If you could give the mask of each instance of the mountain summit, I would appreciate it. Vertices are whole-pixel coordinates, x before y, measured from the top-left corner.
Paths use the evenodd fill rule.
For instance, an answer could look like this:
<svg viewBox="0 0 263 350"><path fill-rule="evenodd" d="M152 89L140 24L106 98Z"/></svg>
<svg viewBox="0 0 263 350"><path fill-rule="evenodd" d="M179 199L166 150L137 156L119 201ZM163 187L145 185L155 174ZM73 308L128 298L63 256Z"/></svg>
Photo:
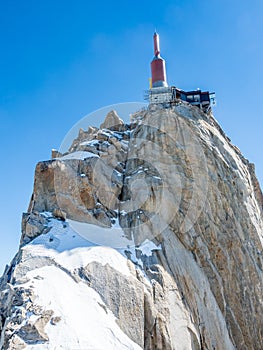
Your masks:
<svg viewBox="0 0 263 350"><path fill-rule="evenodd" d="M51 160L41 162L36 166L34 188L28 211L23 214L20 249L0 280L0 311L1 349L27 349L112 350L137 349L190 350L263 349L263 305L262 301L263 279L263 235L263 197L254 172L254 166L244 158L238 148L232 145L210 112L206 114L199 108L182 101L176 105L165 108L161 105L153 105L132 115L130 124L125 124L114 111L109 113L100 128L89 127L87 131L81 129L66 154L53 150Z"/></svg>

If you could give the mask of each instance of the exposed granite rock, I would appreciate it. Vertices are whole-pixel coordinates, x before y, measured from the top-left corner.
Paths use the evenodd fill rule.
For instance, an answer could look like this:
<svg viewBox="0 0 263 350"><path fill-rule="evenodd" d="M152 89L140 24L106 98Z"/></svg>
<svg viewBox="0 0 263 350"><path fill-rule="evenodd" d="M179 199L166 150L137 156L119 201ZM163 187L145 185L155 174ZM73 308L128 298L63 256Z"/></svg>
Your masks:
<svg viewBox="0 0 263 350"><path fill-rule="evenodd" d="M54 159L60 157L64 156L63 155L62 153L57 150L53 149L52 148L51 158Z"/></svg>
<svg viewBox="0 0 263 350"><path fill-rule="evenodd" d="M136 343L143 347L144 341L143 333L144 325L144 315L143 311L144 307L144 286L137 279L124 276L120 273L112 268L108 265L104 266L98 263L93 262L84 269L82 269L82 279L89 280L89 286L101 295L102 299L106 305L113 313L117 319L117 321L123 331ZM129 297L127 300L127 294Z"/></svg>
<svg viewBox="0 0 263 350"><path fill-rule="evenodd" d="M9 350L21 350L26 348L26 344L18 335L14 334L8 343L7 347L8 347Z"/></svg>
<svg viewBox="0 0 263 350"><path fill-rule="evenodd" d="M28 344L43 343L47 342L49 340L48 336L45 332L44 329L46 325L50 320L53 313L52 309L51 310L43 311L42 315L33 323L28 323L20 328L17 334L20 338L24 340L24 342Z"/></svg>
<svg viewBox="0 0 263 350"><path fill-rule="evenodd" d="M27 288L17 286L10 288L8 292L9 297L9 301L2 299L0 304L2 317L4 316L4 320L2 320L2 331L5 335L5 337L2 341L2 345L1 349L21 349L26 348L27 343L28 344L44 343L48 341L48 336L45 332L44 329L46 325L50 320L53 313L53 310L44 310L40 307L36 307L35 303L35 296L32 288ZM29 312L39 316L37 319L27 320L28 311ZM3 296L3 291L0 295Z"/></svg>
<svg viewBox="0 0 263 350"><path fill-rule="evenodd" d="M249 170L253 187L256 199L258 201L259 205L260 208L263 213L263 195L261 190L260 185L256 177L255 170L255 166L253 163L249 163Z"/></svg>
<svg viewBox="0 0 263 350"><path fill-rule="evenodd" d="M121 120L116 111L113 110L108 113L104 121L100 126L100 129L120 130L120 126L121 128L124 124L123 120Z"/></svg>
<svg viewBox="0 0 263 350"><path fill-rule="evenodd" d="M43 306L36 296L38 286L42 283L52 290L54 286L41 271L61 271L60 275L79 290L90 288L102 299L93 301L106 318L113 314L120 331L124 333L128 349L165 350L182 349L223 350L227 349L258 350L263 349L263 301L262 212L263 198L253 167L230 142L212 115L206 115L196 108L184 104L166 109L155 106L135 114L130 125L125 125L113 111L108 114L100 129L90 127L88 131L81 130L66 154L57 154L54 160L39 163L36 168L34 191L29 210L23 217L21 249L0 281L1 343L2 349L21 349L38 342L50 343L49 325L63 330L66 324L61 307L61 312ZM110 228L118 220L129 243L118 251L108 248L90 247L89 243L74 244L76 233L68 230L68 219ZM111 349L124 349L119 338ZM73 158L80 152L91 152L87 157ZM62 249L64 240L72 240L72 245ZM61 296L60 304L66 307L68 300ZM82 314L81 306L76 312ZM150 249L145 242L150 242Z"/></svg>
<svg viewBox="0 0 263 350"><path fill-rule="evenodd" d="M263 282L262 275L262 212L260 206L262 198L260 188L254 176L250 177L251 166L240 157L239 153L217 129L212 127L207 117L193 110L190 118L186 118L185 109L179 108L175 112L170 109L147 114L142 124L134 130L130 143L126 174L128 179L122 195L125 200L132 198L132 203L138 205L135 211L128 211L122 219L124 230L133 233L137 244L141 244L146 238L159 238L162 243L164 255L158 263L162 265L167 262L171 274L177 283L194 320L199 329L202 346L209 349L229 349L235 347L245 349L259 349L263 347L262 318L257 316L259 307L263 312L262 295ZM136 199L137 191L131 185L138 180L138 176L144 177L140 185L143 201Z"/></svg>
<svg viewBox="0 0 263 350"><path fill-rule="evenodd" d="M29 242L36 237L41 234L45 234L48 230L47 226L48 222L46 218L38 213L36 212L33 212L29 213L23 213L22 220L22 234L20 244L25 244Z"/></svg>

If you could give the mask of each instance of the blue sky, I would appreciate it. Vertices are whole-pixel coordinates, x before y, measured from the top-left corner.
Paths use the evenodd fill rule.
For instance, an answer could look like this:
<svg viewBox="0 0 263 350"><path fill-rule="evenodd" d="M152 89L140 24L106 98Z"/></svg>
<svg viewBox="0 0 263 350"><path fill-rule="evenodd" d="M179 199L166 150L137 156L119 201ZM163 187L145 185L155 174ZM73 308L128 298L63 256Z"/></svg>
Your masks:
<svg viewBox="0 0 263 350"><path fill-rule="evenodd" d="M62 0L28 1L1 0L0 5L0 103L2 163L0 175L1 197L1 223L0 238L1 242L0 269L11 260L17 250L20 236L21 213L27 209L33 186L34 169L37 161L49 159L52 148L58 148L69 129L82 117L97 109L114 103L138 101L143 102L143 91L147 89L152 55L152 35L155 27L160 34L162 56L166 59L168 83L187 90L198 88L216 91L217 103L214 115L234 144L240 148L245 157L256 164L256 172L262 185L263 181L262 151L263 146L262 127L263 72L262 68L263 56L263 0L239 1L234 0L142 1L101 1L93 2L81 0L72 1ZM91 117L90 124L98 124Z"/></svg>

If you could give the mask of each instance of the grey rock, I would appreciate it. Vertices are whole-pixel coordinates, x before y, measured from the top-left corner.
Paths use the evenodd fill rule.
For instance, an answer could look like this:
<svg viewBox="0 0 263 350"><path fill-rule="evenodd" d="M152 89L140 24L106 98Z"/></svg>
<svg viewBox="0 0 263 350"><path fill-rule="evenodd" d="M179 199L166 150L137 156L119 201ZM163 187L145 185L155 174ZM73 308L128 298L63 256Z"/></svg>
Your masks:
<svg viewBox="0 0 263 350"><path fill-rule="evenodd" d="M124 124L123 120L120 119L116 111L113 110L108 113L104 121L100 126L100 129L106 129L115 130L119 130L120 126L124 125Z"/></svg>
<svg viewBox="0 0 263 350"><path fill-rule="evenodd" d="M28 272L47 266L61 270L79 286L85 284L98 293L102 300L99 304L106 314L113 313L120 328L134 343L147 350L155 349L166 350L229 349L258 350L263 348L262 320L263 306L263 250L262 243L263 221L262 212L263 196L253 167L231 143L212 115L206 115L197 108L182 104L171 108L150 107L133 115L131 125L125 125L114 112L110 112L100 129L80 130L69 151L89 150L100 157L81 160L56 159L38 164L36 168L34 190L28 212L23 217L21 245L20 250L0 281L0 314L1 346L5 349L22 349L27 344L43 343L48 344L49 338L45 327L50 322L52 326L62 327L60 316L38 304L33 286L38 277L30 281L32 285L25 288L21 285L28 282ZM125 252L130 275L122 273L108 263L104 265L95 259L84 266L75 267L73 271L49 256L38 255L34 249L30 250L26 244L36 237L47 233L49 219L40 214L47 210L60 220L70 219L110 227L117 218L127 238L133 238L136 247L126 247ZM143 249L146 239L158 246L149 257ZM39 318L33 323L28 322L27 315L29 311ZM112 253L110 249L105 254L110 258Z"/></svg>

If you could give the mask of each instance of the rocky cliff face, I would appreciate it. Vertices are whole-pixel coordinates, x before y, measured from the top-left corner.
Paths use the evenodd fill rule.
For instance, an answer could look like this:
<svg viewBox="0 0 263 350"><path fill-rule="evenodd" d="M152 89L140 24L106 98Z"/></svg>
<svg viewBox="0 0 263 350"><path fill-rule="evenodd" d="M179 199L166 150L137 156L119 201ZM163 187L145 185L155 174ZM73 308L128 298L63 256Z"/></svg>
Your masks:
<svg viewBox="0 0 263 350"><path fill-rule="evenodd" d="M1 349L166 349L238 349L247 350L263 348L262 294L263 282L262 234L263 223L262 218L263 198L253 167L230 142L212 116L202 113L198 108L186 105L179 105L168 108L152 108L134 114L130 124L124 124L114 112L109 113L100 129L91 127L86 131L81 130L67 153L53 152L53 159L38 164L36 168L34 190L28 212L23 215L21 245L19 251L1 279L0 319Z"/></svg>

